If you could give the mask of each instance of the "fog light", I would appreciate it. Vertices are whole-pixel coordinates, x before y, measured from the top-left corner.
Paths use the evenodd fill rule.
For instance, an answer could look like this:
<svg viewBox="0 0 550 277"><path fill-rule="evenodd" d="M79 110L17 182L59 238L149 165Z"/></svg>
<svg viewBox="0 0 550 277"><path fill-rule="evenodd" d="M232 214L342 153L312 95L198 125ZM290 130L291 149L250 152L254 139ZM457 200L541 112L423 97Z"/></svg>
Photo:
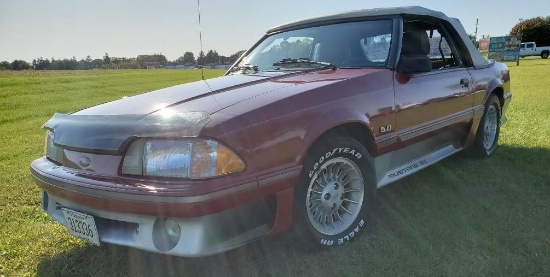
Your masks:
<svg viewBox="0 0 550 277"><path fill-rule="evenodd" d="M179 240L181 235L181 229L179 225L174 221L170 219L166 219L164 222L164 226L166 234L167 234L170 241L176 244Z"/></svg>

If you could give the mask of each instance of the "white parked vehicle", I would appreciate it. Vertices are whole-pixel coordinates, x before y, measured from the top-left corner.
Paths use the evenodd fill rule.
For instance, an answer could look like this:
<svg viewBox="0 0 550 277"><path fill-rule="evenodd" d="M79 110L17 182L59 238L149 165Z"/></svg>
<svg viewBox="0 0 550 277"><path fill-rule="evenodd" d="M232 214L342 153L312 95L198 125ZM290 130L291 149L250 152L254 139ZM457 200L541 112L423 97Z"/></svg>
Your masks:
<svg viewBox="0 0 550 277"><path fill-rule="evenodd" d="M537 47L535 42L525 42L520 44L520 57L533 56L541 56L541 58L545 59L549 57L550 51L550 46L542 47Z"/></svg>

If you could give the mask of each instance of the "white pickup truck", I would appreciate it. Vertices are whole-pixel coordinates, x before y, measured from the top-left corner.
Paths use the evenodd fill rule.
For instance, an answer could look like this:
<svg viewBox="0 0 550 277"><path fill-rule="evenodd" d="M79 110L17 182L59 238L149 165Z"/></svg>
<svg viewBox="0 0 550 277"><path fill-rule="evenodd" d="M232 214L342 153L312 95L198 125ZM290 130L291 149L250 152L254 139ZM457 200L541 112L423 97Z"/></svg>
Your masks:
<svg viewBox="0 0 550 277"><path fill-rule="evenodd" d="M548 57L550 53L550 46L542 47L537 47L535 42L525 42L520 44L520 57L533 56L539 56L539 55L544 59L548 58Z"/></svg>

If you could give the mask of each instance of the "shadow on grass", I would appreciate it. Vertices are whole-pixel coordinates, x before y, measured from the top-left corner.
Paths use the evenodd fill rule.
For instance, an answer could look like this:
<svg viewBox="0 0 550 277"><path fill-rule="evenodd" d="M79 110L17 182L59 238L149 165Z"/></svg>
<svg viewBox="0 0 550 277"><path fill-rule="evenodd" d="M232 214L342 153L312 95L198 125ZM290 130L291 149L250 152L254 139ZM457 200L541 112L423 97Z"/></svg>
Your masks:
<svg viewBox="0 0 550 277"><path fill-rule="evenodd" d="M206 276L264 276L271 271L267 260L276 259L282 259L288 250L280 240L280 238L269 238L260 240L240 248L224 253L212 256L200 258L184 258L152 253L126 247L104 244L99 247L88 245L61 254L54 257L42 260L38 266L38 276Z"/></svg>
<svg viewBox="0 0 550 277"><path fill-rule="evenodd" d="M280 237L267 238L222 254L201 258L182 258L150 253L130 248L110 245L77 247L55 256L43 259L38 266L38 276L262 276L299 275L324 276L347 275L363 276L367 274L380 276L395 275L537 275L550 271L547 259L550 254L550 221L547 216L550 212L550 174L548 168L550 161L550 148L519 148L501 145L490 159L477 160L459 154L416 174L378 190L378 207L366 232L353 243L330 251L312 252L299 251L292 243Z"/></svg>

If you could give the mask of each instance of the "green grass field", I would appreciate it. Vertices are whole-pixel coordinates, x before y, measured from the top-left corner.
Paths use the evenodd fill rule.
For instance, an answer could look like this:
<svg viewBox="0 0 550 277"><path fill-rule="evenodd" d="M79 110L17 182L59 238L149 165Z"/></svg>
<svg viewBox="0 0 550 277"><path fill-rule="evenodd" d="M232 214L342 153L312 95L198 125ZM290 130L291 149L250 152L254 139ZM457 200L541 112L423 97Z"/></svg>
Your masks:
<svg viewBox="0 0 550 277"><path fill-rule="evenodd" d="M500 146L492 158L477 160L458 155L378 191L378 207L371 225L359 239L346 247L323 252L307 253L296 249L281 237L268 238L223 254L204 258L188 259L160 255L112 245L92 246L68 235L66 229L49 218L40 208L40 191L30 178L28 164L43 153L44 131L39 127L55 112L69 112L125 96L199 79L201 71L161 70L63 72L0 72L0 142L4 149L0 153L0 275L11 276L37 275L42 276L199 276L206 275L229 276L300 275L323 276L392 276L396 275L439 276L443 275L458 276L545 276L550 272L550 91L550 60L522 59L519 68L511 62L513 98L508 114L509 121L501 130ZM205 71L207 77L219 76L222 71Z"/></svg>

